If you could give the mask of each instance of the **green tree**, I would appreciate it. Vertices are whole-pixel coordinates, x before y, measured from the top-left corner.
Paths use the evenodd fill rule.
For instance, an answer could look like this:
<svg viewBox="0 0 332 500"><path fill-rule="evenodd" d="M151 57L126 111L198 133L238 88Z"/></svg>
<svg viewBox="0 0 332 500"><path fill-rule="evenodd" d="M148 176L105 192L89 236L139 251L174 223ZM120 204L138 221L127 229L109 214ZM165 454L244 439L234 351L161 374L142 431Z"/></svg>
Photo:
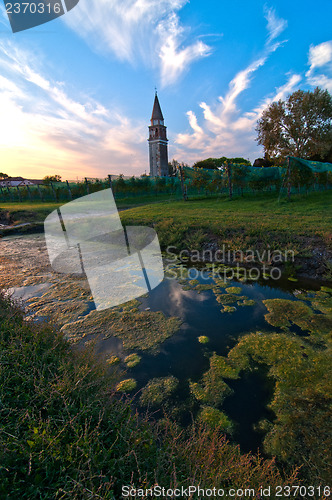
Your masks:
<svg viewBox="0 0 332 500"><path fill-rule="evenodd" d="M4 179L10 177L5 173L0 172L0 179Z"/></svg>
<svg viewBox="0 0 332 500"><path fill-rule="evenodd" d="M332 143L332 97L327 90L323 90L317 87L313 92L299 90L289 95L285 101L280 100L271 104L263 111L262 116L258 121L256 129L258 143L264 147L265 153L268 157L285 157L289 155L304 158L309 158L316 154L322 156L330 150Z"/></svg>
<svg viewBox="0 0 332 500"><path fill-rule="evenodd" d="M52 182L61 182L61 176L59 175L53 175L51 176L45 176L43 179L44 184L48 185Z"/></svg>
<svg viewBox="0 0 332 500"><path fill-rule="evenodd" d="M226 158L224 161L226 160L227 161L230 163L235 164L239 164L244 165L251 166L251 162L248 160L244 158L240 157L237 157L233 158ZM225 157L221 158L224 159Z"/></svg>
<svg viewBox="0 0 332 500"><path fill-rule="evenodd" d="M226 162L234 164L242 164L250 166L251 165L250 161L243 158L242 157L230 158L223 156L224 157L216 158L209 158L196 162L193 166L193 168L215 169L221 168L224 164Z"/></svg>
<svg viewBox="0 0 332 500"><path fill-rule="evenodd" d="M210 158L196 162L193 166L193 168L213 169L217 169L220 166L217 158Z"/></svg>

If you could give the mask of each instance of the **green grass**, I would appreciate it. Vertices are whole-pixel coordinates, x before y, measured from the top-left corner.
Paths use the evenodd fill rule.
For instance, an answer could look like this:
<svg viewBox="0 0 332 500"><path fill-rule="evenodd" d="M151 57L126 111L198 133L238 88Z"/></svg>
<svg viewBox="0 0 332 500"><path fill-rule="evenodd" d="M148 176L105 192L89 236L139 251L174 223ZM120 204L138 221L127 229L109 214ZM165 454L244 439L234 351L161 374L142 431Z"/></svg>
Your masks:
<svg viewBox="0 0 332 500"><path fill-rule="evenodd" d="M173 201L169 198L164 202L160 196L150 196L118 200L118 206L128 208L120 214L124 225L154 225L163 249L172 244L179 250L183 248L200 249L204 243L213 239L230 250L266 248L283 251L288 249L307 254L318 245L331 248L332 206L332 191L313 192L308 195L293 195L290 202L283 198L279 202L275 195L264 194L239 197L231 201L226 196L219 198L194 199L187 201ZM42 222L49 213L61 205L60 203L25 203L0 204L0 210L8 211L15 222ZM131 202L141 205L130 209Z"/></svg>
<svg viewBox="0 0 332 500"><path fill-rule="evenodd" d="M61 203L45 203L39 202L30 203L32 202L12 203L0 203L0 211L10 212L9 213L12 219L16 224L30 222L43 222L47 216L54 210L63 204Z"/></svg>
<svg viewBox="0 0 332 500"><path fill-rule="evenodd" d="M141 224L154 225L158 233L162 246L175 245L180 249L188 246L192 232L198 230L200 240L208 241L211 237L215 237L231 249L245 249L262 245L270 245L271 249L284 249L292 246L300 250L303 246L303 238L307 238L307 244L310 248L312 239L318 239L325 245L331 243L332 209L332 191L311 193L307 196L295 194L290 202L284 199L279 202L274 196L260 195L255 198L249 195L229 201L226 197L218 199L205 199L148 205L127 210L120 215L125 225Z"/></svg>
<svg viewBox="0 0 332 500"><path fill-rule="evenodd" d="M32 222L43 222L49 213L70 201L70 199L58 202L32 202L28 201L18 202L9 202L5 203L0 201L0 210L7 211L10 213L15 223ZM155 204L161 202L168 202L172 199L170 195L146 195L142 196L137 196L120 198L116 200L117 208L122 209L134 206L139 206L149 204Z"/></svg>

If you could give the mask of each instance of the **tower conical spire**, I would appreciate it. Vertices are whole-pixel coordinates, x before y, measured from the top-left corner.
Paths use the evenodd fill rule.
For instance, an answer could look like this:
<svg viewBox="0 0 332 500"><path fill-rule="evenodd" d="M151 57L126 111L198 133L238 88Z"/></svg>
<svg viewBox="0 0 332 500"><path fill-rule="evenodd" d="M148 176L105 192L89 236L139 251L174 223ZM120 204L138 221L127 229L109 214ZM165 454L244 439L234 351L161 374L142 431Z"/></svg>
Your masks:
<svg viewBox="0 0 332 500"><path fill-rule="evenodd" d="M164 118L161 109L157 93L157 91L156 90L154 104L151 119L151 124L157 124L153 122L156 120L163 122L164 120Z"/></svg>

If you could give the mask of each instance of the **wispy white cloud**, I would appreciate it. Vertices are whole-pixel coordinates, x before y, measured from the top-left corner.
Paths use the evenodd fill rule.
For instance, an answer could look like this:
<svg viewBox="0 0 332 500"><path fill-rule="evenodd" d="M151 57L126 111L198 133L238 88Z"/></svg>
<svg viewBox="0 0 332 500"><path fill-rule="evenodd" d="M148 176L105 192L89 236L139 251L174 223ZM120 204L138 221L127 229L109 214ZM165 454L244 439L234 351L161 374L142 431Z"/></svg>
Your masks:
<svg viewBox="0 0 332 500"><path fill-rule="evenodd" d="M264 12L265 10L265 17L267 21L268 38L267 42L270 43L280 35L286 28L288 24L286 20L279 18L276 14L275 9L266 7L265 5Z"/></svg>
<svg viewBox="0 0 332 500"><path fill-rule="evenodd" d="M297 89L302 79L301 75L297 74L290 74L286 83L275 90L274 94L263 99L261 103L250 111L243 112L242 114L235 113L228 115L227 121L218 103L213 110L204 103L200 103L203 110L204 122L199 126L197 116L192 112L187 113L190 119L189 122L192 132L185 134L178 134L176 138L177 149L173 154L180 158L185 157L188 162L194 162L200 159L212 156L239 156L250 157L251 160L261 153L255 142L256 135L255 128L257 121L266 107L273 102L283 99L290 93Z"/></svg>
<svg viewBox="0 0 332 500"><path fill-rule="evenodd" d="M312 86L318 86L332 92L332 40L318 44L310 46L308 59L309 69L306 74L307 82Z"/></svg>
<svg viewBox="0 0 332 500"><path fill-rule="evenodd" d="M267 97L257 106L249 112L241 112L238 108L238 99L241 94L250 87L253 76L266 62L271 54L277 50L283 42L275 40L287 26L287 21L278 18L274 10L265 8L265 14L267 21L267 38L261 55L245 68L236 74L229 84L229 88L225 96L219 96L218 102L213 106L201 101L200 106L203 111L203 122L199 123L196 114L191 111L187 113L192 132L177 135L176 140L177 148L175 155L187 157L187 161L197 161L199 153L200 157L227 155L236 156L249 154L253 156L258 154L258 149L255 143L255 126L265 107L273 101L281 99L297 87L301 79L300 75L294 74L290 75L286 84L276 90L275 95Z"/></svg>
<svg viewBox="0 0 332 500"><path fill-rule="evenodd" d="M190 66L193 61L209 55L211 51L210 47L201 41L197 41L190 45L184 48L181 48L181 42L184 32L184 28L180 26L178 17L174 12L172 15L158 24L157 31L159 32L160 38L163 42L160 48L159 55L161 62L161 80L164 86L175 83L179 76Z"/></svg>
<svg viewBox="0 0 332 500"><path fill-rule="evenodd" d="M211 48L201 41L190 39L190 29L181 24L178 13L189 0L80 0L79 5L64 17L65 22L94 48L102 52L111 54L121 61L126 61L134 65L140 62L150 67L159 67L162 87L175 82L194 61L209 54Z"/></svg>
<svg viewBox="0 0 332 500"><path fill-rule="evenodd" d="M0 76L0 142L2 169L13 175L27 175L42 176L55 172L66 177L81 176L99 177L111 173L118 173L124 170L128 173L139 175L144 172L147 164L146 143L146 125L123 115L120 109L107 110L102 104L89 97L74 98L69 95L64 84L58 83L45 76L34 59L32 54L6 43L1 43L0 62L1 73L6 76Z"/></svg>
<svg viewBox="0 0 332 500"><path fill-rule="evenodd" d="M250 77L259 67L263 66L267 58L267 54L255 61L246 68L238 73L233 80L229 83L229 90L225 98L219 96L219 100L223 103L223 115L236 111L236 99L243 91L247 89L250 83Z"/></svg>
<svg viewBox="0 0 332 500"><path fill-rule="evenodd" d="M332 62L332 39L331 41L327 41L317 45L311 45L309 51L309 58L308 62L310 66L309 70L306 75L307 76L311 75L315 69L320 68L327 65Z"/></svg>

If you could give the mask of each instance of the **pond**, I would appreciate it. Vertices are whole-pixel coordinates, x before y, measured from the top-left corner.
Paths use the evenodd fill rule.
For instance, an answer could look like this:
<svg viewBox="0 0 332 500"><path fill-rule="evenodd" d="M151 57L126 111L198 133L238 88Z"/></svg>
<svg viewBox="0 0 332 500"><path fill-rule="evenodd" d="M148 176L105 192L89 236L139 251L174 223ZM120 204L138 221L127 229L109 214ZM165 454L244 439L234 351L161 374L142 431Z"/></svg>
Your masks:
<svg viewBox="0 0 332 500"><path fill-rule="evenodd" d="M225 395L221 400L210 398L214 389L209 388L210 394L203 393L210 382L203 374L210 373L216 388L222 379L210 370L212 358L219 363L237 344L240 339L250 333L265 335L270 332L286 333L292 338L307 338L311 332L297 320L288 315L289 326L276 326L275 320L267 321L267 304L276 299L299 302L310 299L309 291L314 296L324 284L316 281L301 279L290 281L285 276L278 280L262 278L258 281L216 280L211 273L211 269L196 265L194 276L188 274L189 264L179 263L174 264L178 278L166 277L163 282L148 295L140 298L127 310L119 308L100 314L94 308L92 298L85 279L55 274L48 264L44 240L42 235L33 236L4 238L1 242L0 283L8 288L13 297L21 299L27 307L27 315L36 320L49 317L55 319L68 335L79 347L97 339L95 350L106 359L117 356L120 361L120 367L126 369L125 379L133 378L136 382L134 402L140 410L145 411L148 406L157 418L162 416L161 408L183 424L188 424L204 409L221 411L231 423L233 440L239 443L244 451L255 451L261 446L263 434L258 428L259 422L266 419L272 423L276 416L269 407L275 388L275 380L269 376L267 363L263 362L238 376L223 377L227 381ZM124 359L132 353L138 354L138 363L129 368ZM140 332L130 323L130 314L141 324L145 331ZM161 328L170 318L178 319L160 335ZM139 338L139 333L147 338L154 337L155 341L147 345ZM126 338L126 328L133 330L134 334ZM156 383L150 392L146 390L152 380ZM123 321L123 325L117 323L119 316ZM314 317L322 316L322 309ZM151 330L146 325L151 323Z"/></svg>
<svg viewBox="0 0 332 500"><path fill-rule="evenodd" d="M134 378L138 383L138 388L144 387L152 378L175 376L179 381L179 386L170 399L169 406L187 406L182 403L187 400L188 411L181 412L182 423L189 423L192 417L190 412L197 410L188 400L189 396L188 379L197 382L209 368L209 358L213 352L225 356L242 335L262 330L267 331L276 331L273 327L267 323L264 317L267 311L261 300L278 298L292 300L296 300L294 293L299 290L319 290L322 284L313 280L301 279L295 282L290 282L286 278L276 281L272 280L242 284L236 281L229 281L228 287L236 286L241 289L239 295L255 301L254 305L247 307L237 307L233 313L222 313L213 290L207 290L199 293L195 290L185 290L178 280L166 278L148 297L140 299L141 303L140 310L163 311L166 316L175 316L181 318L182 324L178 332L162 344L158 354L138 353L143 357L137 366L128 370L127 375ZM228 383L234 392L223 401L222 408L235 424L234 438L244 451L255 450L260 446L262 435L253 429L260 419L273 416L266 407L273 394L274 383L266 378L266 370L262 367L260 370L244 376L239 380L233 380ZM214 284L207 271L200 271L197 280L203 284ZM208 336L208 343L202 344L197 340L201 336ZM290 329L297 334L304 334L294 324Z"/></svg>

